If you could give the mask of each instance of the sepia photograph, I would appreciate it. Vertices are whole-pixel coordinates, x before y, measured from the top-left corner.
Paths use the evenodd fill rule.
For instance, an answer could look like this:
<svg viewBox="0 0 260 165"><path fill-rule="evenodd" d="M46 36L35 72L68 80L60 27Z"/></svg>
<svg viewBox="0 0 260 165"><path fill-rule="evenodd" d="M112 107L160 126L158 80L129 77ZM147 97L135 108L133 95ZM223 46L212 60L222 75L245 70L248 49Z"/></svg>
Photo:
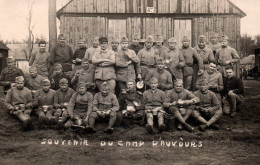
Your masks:
<svg viewBox="0 0 260 165"><path fill-rule="evenodd" d="M0 164L7 165L71 164L106 165L245 165L260 165L260 0L0 0L0 6L0 138Z"/></svg>

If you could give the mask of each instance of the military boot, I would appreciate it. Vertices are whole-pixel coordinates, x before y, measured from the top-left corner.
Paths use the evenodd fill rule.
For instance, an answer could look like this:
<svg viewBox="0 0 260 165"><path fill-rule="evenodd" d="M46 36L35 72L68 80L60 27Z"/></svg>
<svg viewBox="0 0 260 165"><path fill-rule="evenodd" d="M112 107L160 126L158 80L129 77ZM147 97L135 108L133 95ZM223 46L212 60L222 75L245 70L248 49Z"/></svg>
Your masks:
<svg viewBox="0 0 260 165"><path fill-rule="evenodd" d="M89 124L86 128L86 132L92 133L96 133L96 131L94 127L95 121L96 120L92 117L89 117Z"/></svg>

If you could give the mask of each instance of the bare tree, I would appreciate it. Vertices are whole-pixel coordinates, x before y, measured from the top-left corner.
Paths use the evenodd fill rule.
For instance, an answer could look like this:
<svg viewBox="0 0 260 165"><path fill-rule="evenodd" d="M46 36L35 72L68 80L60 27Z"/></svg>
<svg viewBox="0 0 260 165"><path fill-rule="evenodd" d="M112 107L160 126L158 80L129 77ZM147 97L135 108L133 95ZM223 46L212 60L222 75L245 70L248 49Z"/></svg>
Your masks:
<svg viewBox="0 0 260 165"><path fill-rule="evenodd" d="M56 45L57 41L57 33L56 16L56 0L49 0L49 50L50 52L55 45Z"/></svg>

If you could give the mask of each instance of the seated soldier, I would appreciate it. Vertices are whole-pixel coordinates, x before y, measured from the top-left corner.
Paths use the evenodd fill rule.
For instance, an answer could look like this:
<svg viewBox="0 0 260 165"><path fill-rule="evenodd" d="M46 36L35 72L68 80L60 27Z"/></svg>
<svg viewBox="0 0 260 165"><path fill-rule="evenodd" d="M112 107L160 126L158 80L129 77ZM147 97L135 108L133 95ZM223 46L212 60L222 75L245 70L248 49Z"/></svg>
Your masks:
<svg viewBox="0 0 260 165"><path fill-rule="evenodd" d="M31 66L29 69L29 75L26 82L27 84L27 86L30 90L35 91L36 91L42 88L41 86L41 82L45 79L44 77L38 74L37 69L35 66Z"/></svg>
<svg viewBox="0 0 260 165"><path fill-rule="evenodd" d="M223 114L230 114L231 117L235 117L237 113L237 104L241 103L243 100L244 92L244 88L243 83L241 79L236 77L232 67L226 67L226 69L225 69L227 77L224 77L223 84L224 82L224 88L223 93L222 91L224 97L223 102Z"/></svg>
<svg viewBox="0 0 260 165"><path fill-rule="evenodd" d="M22 127L26 130L31 123L30 113L31 114L33 104L32 101L32 96L31 92L28 88L24 87L24 78L21 76L19 76L15 78L16 86L8 90L5 100L5 102L10 114L18 118L22 123Z"/></svg>
<svg viewBox="0 0 260 165"><path fill-rule="evenodd" d="M101 86L101 92L97 93L94 97L93 104L93 110L89 118L89 127L87 127L87 131L95 133L96 132L94 128L94 126L96 119L104 120L105 118L109 118L109 123L107 129L103 132L108 133L113 133L113 126L116 120L116 113L119 109L119 106L118 101L116 95L112 93L109 89L109 85L105 81Z"/></svg>
<svg viewBox="0 0 260 165"><path fill-rule="evenodd" d="M65 75L64 71L63 73L63 68L61 64L59 63L55 63L53 68L54 68L53 74L50 80L51 80L52 89L57 90L59 89L59 83L60 79L65 78L67 79L69 83L68 83L70 87L71 82L71 78L70 80L69 76Z"/></svg>
<svg viewBox="0 0 260 165"><path fill-rule="evenodd" d="M144 106L143 97L141 92L136 91L136 85L135 81L130 79L131 80L128 80L126 84L127 87L124 91L123 89L119 95L118 100L120 107L120 111L117 112L117 119L116 126L120 126L121 122L124 127L134 128L133 127L133 125L135 121L141 125L144 125Z"/></svg>
<svg viewBox="0 0 260 165"><path fill-rule="evenodd" d="M77 92L73 94L69 102L69 104L67 108L68 113L70 117L70 120L67 121L64 126L65 128L74 127L79 127L84 128L88 126L88 122L91 111L92 113L93 99L93 95L90 93L86 91L86 84L84 83L79 83L77 87Z"/></svg>
<svg viewBox="0 0 260 165"><path fill-rule="evenodd" d="M169 113L173 113L180 123L178 125L178 129L181 130L183 129L183 125L189 132L191 132L195 129L193 127L189 125L186 121L190 116L191 115L194 108L194 104L199 102L200 101L198 97L197 97L191 92L186 89L183 88L183 81L180 79L176 79L175 83L174 84L174 89L173 89L167 93L164 105L165 108L169 108Z"/></svg>
<svg viewBox="0 0 260 165"><path fill-rule="evenodd" d="M143 93L144 102L145 106L145 110L147 121L146 130L147 128L148 133L153 134L155 134L155 129L154 131L153 124L154 116L157 116L159 128L159 132L163 132L165 130L164 117L163 103L165 98L165 94L162 90L158 89L158 79L153 77L153 78L150 79L150 86L152 88L148 90Z"/></svg>
<svg viewBox="0 0 260 165"><path fill-rule="evenodd" d="M200 84L199 90L194 93L194 95L198 97L200 100L200 102L195 106L195 110L193 111L192 116L196 119L201 123L202 123L199 127L199 128L201 131L205 131L206 128L211 127L215 129L219 129L219 125L216 123L219 118L221 117L222 113L222 109L220 108L220 104L217 97L216 97L215 93L207 89L210 87L208 86L207 81L203 80L201 80L199 84Z"/></svg>
<svg viewBox="0 0 260 165"><path fill-rule="evenodd" d="M93 90L97 87L96 86L94 79L94 75L95 73L93 69L94 68L90 68L89 62L87 58L83 58L82 60L81 67L82 65L81 69L77 70L74 76L71 81L71 83L75 88L79 82L86 83L87 88L88 88L91 93L95 91Z"/></svg>
<svg viewBox="0 0 260 165"><path fill-rule="evenodd" d="M36 105L35 113L38 115L39 119L40 127L44 127L44 124L48 125L53 124L55 124L55 117L53 116L54 114L54 110L53 106L54 102L54 97L55 91L51 89L50 88L51 85L49 80L48 79L44 79L41 84L42 88L35 93L34 100L37 106Z"/></svg>
<svg viewBox="0 0 260 165"><path fill-rule="evenodd" d="M0 80L0 85L3 86L4 90L4 94L5 93L11 88L14 83L15 85L15 78L19 76L23 76L24 78L24 74L22 70L16 67L15 66L15 59L12 57L8 57L7 59L6 57L7 64L7 68L3 69L1 73Z"/></svg>
<svg viewBox="0 0 260 165"><path fill-rule="evenodd" d="M172 89L173 87L172 77L170 73L165 68L165 66L162 58L156 60L156 68L152 69L146 76L145 80L145 84L149 86L151 77L156 77L154 78L158 79L158 89L165 91L168 90Z"/></svg>
<svg viewBox="0 0 260 165"><path fill-rule="evenodd" d="M72 96L75 92L74 90L68 87L68 80L64 78L62 78L59 83L60 89L57 90L54 95L54 107L56 110L55 114L54 115L59 126L63 125L63 124L67 119L68 116L67 107Z"/></svg>

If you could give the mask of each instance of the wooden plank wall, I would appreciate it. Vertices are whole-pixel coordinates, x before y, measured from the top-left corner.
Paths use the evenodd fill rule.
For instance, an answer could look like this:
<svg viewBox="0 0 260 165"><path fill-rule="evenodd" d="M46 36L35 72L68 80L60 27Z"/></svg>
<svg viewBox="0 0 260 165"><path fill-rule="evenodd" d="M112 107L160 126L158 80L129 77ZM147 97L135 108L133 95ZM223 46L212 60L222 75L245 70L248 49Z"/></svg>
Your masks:
<svg viewBox="0 0 260 165"><path fill-rule="evenodd" d="M64 7L63 12L68 13L146 13L146 7L155 7L155 13L213 13L240 13L240 11L231 3L227 0L72 0L69 4Z"/></svg>

